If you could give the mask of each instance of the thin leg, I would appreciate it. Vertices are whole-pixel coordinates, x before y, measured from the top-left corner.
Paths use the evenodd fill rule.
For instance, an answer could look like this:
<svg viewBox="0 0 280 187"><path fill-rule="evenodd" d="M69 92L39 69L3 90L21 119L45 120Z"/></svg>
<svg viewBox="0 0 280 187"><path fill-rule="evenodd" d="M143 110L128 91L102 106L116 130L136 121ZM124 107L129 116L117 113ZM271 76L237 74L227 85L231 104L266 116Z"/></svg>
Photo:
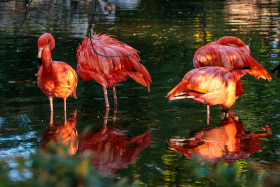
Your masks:
<svg viewBox="0 0 280 187"><path fill-rule="evenodd" d="M51 113L50 120L50 124L53 124L53 98L49 98L50 102L50 109Z"/></svg>
<svg viewBox="0 0 280 187"><path fill-rule="evenodd" d="M211 106L207 105L207 124L209 127L210 123L210 107Z"/></svg>
<svg viewBox="0 0 280 187"><path fill-rule="evenodd" d="M116 107L117 105L117 98L115 86L114 85L113 89L114 103Z"/></svg>
<svg viewBox="0 0 280 187"><path fill-rule="evenodd" d="M107 92L107 88L104 86L103 85L103 89L105 101L106 108L109 108L109 104Z"/></svg>
<svg viewBox="0 0 280 187"><path fill-rule="evenodd" d="M64 100L64 115L65 123L67 121L66 112L66 97Z"/></svg>

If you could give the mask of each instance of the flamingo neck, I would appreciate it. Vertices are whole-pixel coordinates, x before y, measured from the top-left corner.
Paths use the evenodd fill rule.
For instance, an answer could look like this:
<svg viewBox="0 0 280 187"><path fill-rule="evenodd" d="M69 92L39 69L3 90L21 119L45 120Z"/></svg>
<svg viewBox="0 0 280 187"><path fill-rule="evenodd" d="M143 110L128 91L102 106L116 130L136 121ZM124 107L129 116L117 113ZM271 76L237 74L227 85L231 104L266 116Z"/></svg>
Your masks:
<svg viewBox="0 0 280 187"><path fill-rule="evenodd" d="M237 80L230 80L227 87L227 93L228 93L226 101L223 105L223 107L230 107L235 103L236 97L236 85L235 81Z"/></svg>
<svg viewBox="0 0 280 187"><path fill-rule="evenodd" d="M49 69L51 66L52 61L51 56L51 54L50 45L47 45L42 51L42 58L41 56L42 61L42 65L44 69Z"/></svg>

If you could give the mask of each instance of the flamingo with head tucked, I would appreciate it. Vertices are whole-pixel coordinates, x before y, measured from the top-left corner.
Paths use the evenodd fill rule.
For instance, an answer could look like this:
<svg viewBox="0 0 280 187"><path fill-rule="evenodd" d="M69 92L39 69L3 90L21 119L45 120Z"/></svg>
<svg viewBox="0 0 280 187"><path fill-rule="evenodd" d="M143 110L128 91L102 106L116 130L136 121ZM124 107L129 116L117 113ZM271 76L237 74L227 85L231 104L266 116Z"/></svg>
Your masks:
<svg viewBox="0 0 280 187"><path fill-rule="evenodd" d="M193 62L195 68L211 66L216 66L223 67L229 70L237 69L241 69L246 70L246 73L251 75L258 79L260 78L264 79L271 80L271 76L269 74L251 55L251 51L247 45L239 38L232 36L224 36L218 40L207 44L196 51L194 55ZM240 80L237 83L237 97L241 97L243 90Z"/></svg>
<svg viewBox="0 0 280 187"><path fill-rule="evenodd" d="M200 103L207 105L207 123L209 126L210 110L209 105L219 105L223 107L231 107L235 103L237 94L236 90L237 84L242 76L246 75L246 70L228 70L222 67L200 67L202 68L197 68L190 71L186 74L181 82L174 88L168 93L166 97L170 100L190 98Z"/></svg>
<svg viewBox="0 0 280 187"><path fill-rule="evenodd" d="M143 65L139 62L140 58L137 50L126 44L121 42L109 35L103 34L104 35L95 34L91 37L85 38L82 43L77 50L77 72L81 78L88 81L93 80L97 81L103 88L104 95L106 107L109 108L109 103L107 93L107 87L113 87L114 102L117 106L117 98L115 86L119 83L124 81L129 77L133 79L137 82L148 88L148 91L150 91L150 87L151 77L149 73Z"/></svg>
<svg viewBox="0 0 280 187"><path fill-rule="evenodd" d="M38 70L37 79L38 86L39 86L46 96L48 96L50 101L51 117L53 113L53 97L59 97L63 98L64 102L64 116L66 121L66 99L71 95L76 98L76 90L78 79L78 77L74 69L69 65L63 62L59 61L53 61L51 58L51 50L53 50L55 46L55 41L52 35L47 32L39 37L38 42L38 58L40 66Z"/></svg>

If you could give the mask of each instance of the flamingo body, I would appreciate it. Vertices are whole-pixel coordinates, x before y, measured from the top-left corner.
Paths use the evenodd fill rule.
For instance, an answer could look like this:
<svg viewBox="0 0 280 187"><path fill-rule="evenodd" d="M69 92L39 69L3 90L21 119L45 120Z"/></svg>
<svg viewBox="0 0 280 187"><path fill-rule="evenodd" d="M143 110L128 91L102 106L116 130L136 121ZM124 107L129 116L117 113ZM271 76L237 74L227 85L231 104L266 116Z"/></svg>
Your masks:
<svg viewBox="0 0 280 187"><path fill-rule="evenodd" d="M224 67L229 70L236 69L246 69L248 74L252 75L256 78L261 78L271 80L271 77L265 69L251 56L251 52L249 48L241 39L231 36L224 36L218 40L207 44L196 51L193 59L193 63L196 68L208 66L215 66Z"/></svg>
<svg viewBox="0 0 280 187"><path fill-rule="evenodd" d="M77 75L74 69L66 63L58 61L52 61L52 66L50 70L46 70L41 66L38 71L38 78L37 76L38 85L44 93L46 95L49 97L62 97L60 98L66 99L71 95L76 98L76 93L77 79L78 81Z"/></svg>
<svg viewBox="0 0 280 187"><path fill-rule="evenodd" d="M53 61L51 58L51 51L55 46L55 41L52 35L48 33L44 33L46 34L41 35L38 41L38 58L41 62L41 66L39 68L37 76L37 83L39 87L45 95L49 97L51 105L51 111L53 111L52 102L52 97L60 97L64 99L64 109L66 113L66 99L71 95L76 98L76 90L78 79L77 75L74 69L69 65L63 62L59 61Z"/></svg>
<svg viewBox="0 0 280 187"><path fill-rule="evenodd" d="M203 104L212 105L219 105L223 107L231 107L235 103L236 97L236 88L237 84L240 80L240 77L247 73L242 70L235 70L230 71L222 67L203 67L201 68L193 69L186 74L181 82L174 88L168 93L167 98L171 100L183 98L190 98L194 100Z"/></svg>
<svg viewBox="0 0 280 187"><path fill-rule="evenodd" d="M136 50L130 46L119 41L109 35L103 34L104 35L97 34L93 34L91 42L89 38L85 38L82 43L77 50L77 72L81 78L88 81L93 79L103 86L106 105L106 107L109 107L109 103L106 102L107 94L106 88L111 87L115 88L115 85L126 80L129 77L133 79L137 82L148 88L148 91L150 91L150 87L151 77L145 67L139 62L140 58L137 50ZM116 98L115 91L114 89L115 105L116 103ZM94 48L96 52L93 51L92 44Z"/></svg>

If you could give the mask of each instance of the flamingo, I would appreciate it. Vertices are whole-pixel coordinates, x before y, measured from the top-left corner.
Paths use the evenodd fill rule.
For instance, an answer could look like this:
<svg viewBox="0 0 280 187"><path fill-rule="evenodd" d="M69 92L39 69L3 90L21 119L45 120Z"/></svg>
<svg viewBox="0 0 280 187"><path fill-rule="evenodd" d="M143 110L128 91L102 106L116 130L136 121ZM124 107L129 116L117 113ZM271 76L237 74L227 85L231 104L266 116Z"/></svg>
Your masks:
<svg viewBox="0 0 280 187"><path fill-rule="evenodd" d="M38 87L42 90L45 95L49 97L50 103L51 116L53 116L53 97L59 97L63 98L64 102L64 116L66 122L66 99L71 95L77 99L76 93L76 89L78 80L78 77L74 69L69 65L63 62L59 61L53 61L51 58L51 50L53 50L55 46L55 41L52 35L48 33L45 33L39 37L38 42L38 59L40 67L39 67L37 75L37 81Z"/></svg>
<svg viewBox="0 0 280 187"><path fill-rule="evenodd" d="M248 46L240 39L236 37L232 36L224 36L218 40L207 44L196 51L194 55L193 62L195 68L203 67L208 66L215 66L224 67L229 70L236 69L248 69L247 73L253 76L258 79L259 78L271 80L271 77L265 69L251 56L251 52Z"/></svg>
<svg viewBox="0 0 280 187"><path fill-rule="evenodd" d="M271 80L271 76L269 74L251 55L251 51L247 45L239 38L232 36L224 36L218 40L207 44L199 49L195 52L193 60L193 64L195 68L210 66L216 66L223 67L229 70L236 69L246 69L248 74L253 76L258 79L260 78L264 79ZM243 94L243 90L240 80L237 83L237 97L239 97Z"/></svg>
<svg viewBox="0 0 280 187"><path fill-rule="evenodd" d="M202 68L197 68L190 71L186 74L181 82L167 94L168 100L182 99L189 98L194 100L200 103L207 105L207 123L209 126L210 110L209 105L219 105L226 108L230 107L235 103L236 99L236 90L237 84L242 76L246 75L246 70L228 70L222 67L200 67Z"/></svg>
<svg viewBox="0 0 280 187"><path fill-rule="evenodd" d="M143 65L139 62L140 58L137 50L126 44L121 42L114 38L110 35L102 34L93 34L93 36L83 40L82 44L79 44L77 51L77 72L81 78L87 81L92 80L96 81L103 86L103 89L106 107L109 108L109 103L107 93L107 87L113 87L114 104L117 105L117 97L116 92L115 85L126 80L129 77L133 79L137 82L147 87L150 93L150 82L152 82L151 77L149 73Z"/></svg>
<svg viewBox="0 0 280 187"><path fill-rule="evenodd" d="M251 55L251 51L249 47L239 38L232 36L224 36L218 40L207 44L196 51L193 58L193 64L195 68L203 67L208 66L218 66L223 67L229 70L236 69L243 69L247 71L247 73L253 76L258 79L260 78L264 79L271 80L271 76L269 74ZM243 94L243 90L240 80L237 83L237 92L236 96L239 97Z"/></svg>

